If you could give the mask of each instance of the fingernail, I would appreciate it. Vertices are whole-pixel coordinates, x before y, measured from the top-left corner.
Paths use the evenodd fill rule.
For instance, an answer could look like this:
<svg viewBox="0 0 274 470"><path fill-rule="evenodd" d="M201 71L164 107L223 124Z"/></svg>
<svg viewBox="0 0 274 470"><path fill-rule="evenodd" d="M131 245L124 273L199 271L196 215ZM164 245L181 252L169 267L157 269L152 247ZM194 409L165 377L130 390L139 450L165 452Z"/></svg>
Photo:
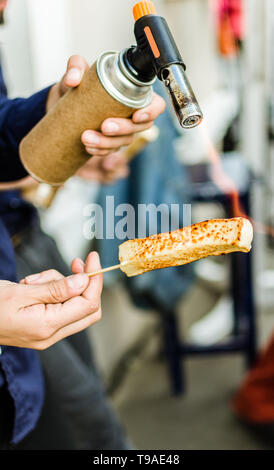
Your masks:
<svg viewBox="0 0 274 470"><path fill-rule="evenodd" d="M115 133L119 131L120 127L116 122L110 121L105 124L104 129L105 131L111 133Z"/></svg>
<svg viewBox="0 0 274 470"><path fill-rule="evenodd" d="M87 149L88 153L92 155L96 155L98 152L98 148L92 148L88 147Z"/></svg>
<svg viewBox="0 0 274 470"><path fill-rule="evenodd" d="M33 282L37 280L41 277L41 274L35 274L33 275L27 276L25 279L25 281L29 283Z"/></svg>
<svg viewBox="0 0 274 470"><path fill-rule="evenodd" d="M82 259L78 259L78 262L81 266L84 272L85 265L84 261Z"/></svg>
<svg viewBox="0 0 274 470"><path fill-rule="evenodd" d="M67 278L67 282L70 289L71 288L73 290L79 290L84 288L86 284L86 274L82 273L76 275L74 275Z"/></svg>
<svg viewBox="0 0 274 470"><path fill-rule="evenodd" d="M90 265L95 265L96 267L96 271L101 269L100 258L98 252L94 251L90 253L88 257L88 262L89 260Z"/></svg>
<svg viewBox="0 0 274 470"><path fill-rule="evenodd" d="M92 132L86 132L85 136L84 137L85 143L92 144L92 145L96 145L100 143L100 137L96 134Z"/></svg>
<svg viewBox="0 0 274 470"><path fill-rule="evenodd" d="M135 122L141 123L149 121L149 114L145 113L140 113L142 114L137 115L135 119L134 118Z"/></svg>
<svg viewBox="0 0 274 470"><path fill-rule="evenodd" d="M82 77L82 74L80 70L76 68L71 68L67 73L66 75L66 79L69 81L76 82L80 82Z"/></svg>

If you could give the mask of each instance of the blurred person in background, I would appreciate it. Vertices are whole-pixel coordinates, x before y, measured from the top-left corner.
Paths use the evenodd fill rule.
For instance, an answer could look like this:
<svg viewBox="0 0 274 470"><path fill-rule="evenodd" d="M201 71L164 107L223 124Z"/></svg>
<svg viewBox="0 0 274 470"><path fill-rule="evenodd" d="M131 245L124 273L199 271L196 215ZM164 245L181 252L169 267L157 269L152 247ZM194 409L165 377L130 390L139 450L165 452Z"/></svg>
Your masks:
<svg viewBox="0 0 274 470"><path fill-rule="evenodd" d="M27 449L31 450L72 449L125 449L131 447L115 414L108 401L93 359L92 350L85 332L75 334L100 319L100 295L102 287L101 275L90 281L84 273L101 267L96 254L90 254L85 264L80 258L73 261L72 270L82 282L80 287L72 289L64 277L71 274L61 257L54 241L40 230L38 213L31 204L22 199L19 188L29 184L30 180L20 162L18 151L20 141L69 88L78 86L87 67L85 61L77 55L69 60L66 74L60 82L26 99L8 99L1 69L0 70L0 178L2 182L0 196L0 226L1 232L0 255L0 275L3 280L0 286L0 305L2 322L0 338L1 349L0 364L0 448ZM82 177L108 182L127 175L127 166L118 150L131 142L135 133L150 127L157 116L163 112L165 105L160 96L154 95L153 103L147 108L136 112L131 120L121 119L108 119L103 124L101 133L87 130L81 138L88 154L94 156L79 173ZM35 304L33 291L39 298L39 309L45 310L45 304L53 304L52 320L56 329L39 330L39 325L35 324L34 339L28 331L28 317L15 317L18 322L8 322L7 317L18 312L23 313L25 307ZM76 296L69 304L73 328L68 327L68 319L62 324L59 315L57 324L54 313L62 307L64 301ZM0 21L4 22L4 10L8 2L0 0ZM31 323L35 317L36 308L32 307ZM16 284L18 278L23 278L20 285ZM39 355L31 349L40 350Z"/></svg>
<svg viewBox="0 0 274 470"><path fill-rule="evenodd" d="M134 226L134 232L129 235L137 238L141 232L142 237L177 229L190 223L188 211L184 214L183 208L190 207L191 201L190 183L187 170L182 162L177 158L175 146L176 139L181 135L181 131L167 103L167 110L154 121L159 130L159 137L151 143L131 161L129 176L108 186L102 186L98 194L98 203L105 211L108 197L113 197L115 215L118 207L126 204L132 206L136 215L130 227L128 226L123 240L119 239L115 232L113 239L103 238L96 240L94 245L99 253L103 266L111 266L117 264L117 255L120 243L126 240ZM159 313L168 312L175 309L179 301L188 292L194 281L193 265L189 264L181 268L176 267L153 271L142 275L130 278L125 277L120 271L105 274L105 281L110 283L115 282L120 276L126 285L134 303L141 308L156 309ZM163 99L167 99L164 87L158 80L154 85L154 89ZM179 208L178 220L172 220L171 211L172 206ZM143 217L139 216L138 208L144 205L148 210ZM163 204L169 213L168 220L162 215ZM153 207L159 211L154 219L149 212ZM167 292L166 285L170 286Z"/></svg>

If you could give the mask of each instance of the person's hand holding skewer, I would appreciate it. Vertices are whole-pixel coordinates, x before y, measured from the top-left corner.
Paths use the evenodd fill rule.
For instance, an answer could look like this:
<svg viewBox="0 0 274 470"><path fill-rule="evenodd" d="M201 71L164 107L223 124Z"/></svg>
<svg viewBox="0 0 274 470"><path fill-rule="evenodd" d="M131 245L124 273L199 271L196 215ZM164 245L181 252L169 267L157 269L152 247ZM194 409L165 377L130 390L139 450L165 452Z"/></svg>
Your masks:
<svg viewBox="0 0 274 470"><path fill-rule="evenodd" d="M1 307L0 324L0 346L14 346L42 350L47 348L64 338L83 330L99 321L101 317L101 295L103 284L103 276L99 275L90 280L84 270L80 273L67 278L55 270L50 270L27 277L18 284L0 280L0 303ZM100 270L101 266L97 253L91 253L88 257L85 264L86 271Z"/></svg>

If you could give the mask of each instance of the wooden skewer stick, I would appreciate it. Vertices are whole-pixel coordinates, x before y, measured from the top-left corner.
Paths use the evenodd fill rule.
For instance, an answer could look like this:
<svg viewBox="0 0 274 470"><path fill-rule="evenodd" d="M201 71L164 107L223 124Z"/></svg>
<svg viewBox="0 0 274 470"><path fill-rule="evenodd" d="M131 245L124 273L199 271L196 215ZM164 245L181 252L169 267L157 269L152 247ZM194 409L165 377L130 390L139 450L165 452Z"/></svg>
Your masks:
<svg viewBox="0 0 274 470"><path fill-rule="evenodd" d="M117 265L107 268L101 270L93 273L89 273L88 276L91 277L101 274L112 271L120 269L120 268L122 265L120 264L118 265ZM124 262L123 264L125 264Z"/></svg>

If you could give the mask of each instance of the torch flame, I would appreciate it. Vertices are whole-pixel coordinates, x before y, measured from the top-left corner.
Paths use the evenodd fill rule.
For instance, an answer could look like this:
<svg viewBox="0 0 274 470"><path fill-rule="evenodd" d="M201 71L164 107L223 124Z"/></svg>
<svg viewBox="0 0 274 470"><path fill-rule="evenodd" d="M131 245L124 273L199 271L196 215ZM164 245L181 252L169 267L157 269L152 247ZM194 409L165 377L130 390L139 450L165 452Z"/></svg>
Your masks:
<svg viewBox="0 0 274 470"><path fill-rule="evenodd" d="M232 179L225 172L223 168L220 155L210 138L209 134L207 130L205 122L203 122L199 128L201 132L202 137L206 145L208 156L212 165L212 178L216 185L225 194L231 197L233 214L234 217L248 217L243 211L241 207L239 193Z"/></svg>

